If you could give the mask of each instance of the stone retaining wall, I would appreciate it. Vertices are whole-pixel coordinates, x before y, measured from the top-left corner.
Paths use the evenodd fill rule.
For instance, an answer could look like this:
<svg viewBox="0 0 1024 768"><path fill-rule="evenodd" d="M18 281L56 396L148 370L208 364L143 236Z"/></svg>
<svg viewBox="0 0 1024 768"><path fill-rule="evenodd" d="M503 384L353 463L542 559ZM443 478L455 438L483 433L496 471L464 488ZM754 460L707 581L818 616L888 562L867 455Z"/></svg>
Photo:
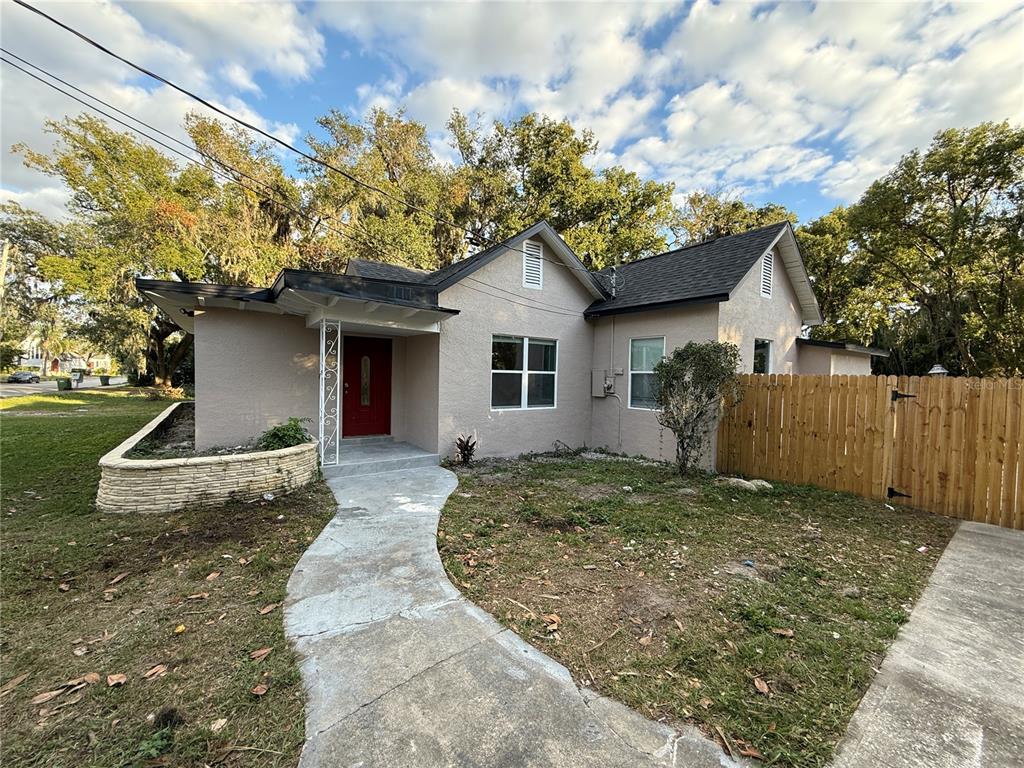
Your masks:
<svg viewBox="0 0 1024 768"><path fill-rule="evenodd" d="M129 459L123 456L168 418L181 403L175 403L135 434L100 459L101 476L96 501L98 509L105 512L168 513L187 507L215 506L231 501L250 501L270 492L275 495L290 492L312 481L318 473L318 456L315 442L278 450L228 455L151 460Z"/></svg>

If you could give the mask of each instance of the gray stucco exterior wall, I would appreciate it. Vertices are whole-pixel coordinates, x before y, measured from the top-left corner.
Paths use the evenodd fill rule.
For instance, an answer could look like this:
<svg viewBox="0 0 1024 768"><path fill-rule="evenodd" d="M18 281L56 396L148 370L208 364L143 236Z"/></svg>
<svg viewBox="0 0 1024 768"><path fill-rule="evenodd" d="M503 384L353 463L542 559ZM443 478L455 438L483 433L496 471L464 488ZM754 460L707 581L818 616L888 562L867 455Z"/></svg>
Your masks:
<svg viewBox="0 0 1024 768"><path fill-rule="evenodd" d="M690 341L705 341L717 338L719 323L719 303L708 303L690 307L604 317L595 321L593 344L593 368L603 375L611 375L615 382L615 396L593 398L593 412L590 444L629 454L641 454L655 459L675 460L674 434L660 427L656 411L630 408L629 403L629 352L631 339L664 336L666 355ZM706 468L713 468L713 451L709 451L703 463ZM621 376L614 373L621 368Z"/></svg>
<svg viewBox="0 0 1024 768"><path fill-rule="evenodd" d="M757 261L740 282L730 296L730 301L721 303L718 340L734 342L739 348L741 355L741 372L748 373L753 371L754 339L766 339L772 342L772 367L770 372L780 374L799 373L796 340L802 329L800 305L782 260L775 250L773 254L773 288L771 297L763 297L760 292L761 260Z"/></svg>
<svg viewBox="0 0 1024 768"><path fill-rule="evenodd" d="M871 375L870 355L843 350L812 346L800 346L799 351L799 363L797 373L812 375Z"/></svg>
<svg viewBox="0 0 1024 768"><path fill-rule="evenodd" d="M458 308L461 314L442 322L439 344L439 452L448 456L459 433L478 435L477 456L510 456L529 451L549 450L557 440L572 446L581 446L590 440L591 402L589 377L593 331L582 313L594 300L570 269L550 262L558 259L545 244L542 289L523 288L522 257L518 252L507 252L441 294L440 304ZM512 410L491 409L491 339L496 334L558 340L556 408Z"/></svg>
<svg viewBox="0 0 1024 768"><path fill-rule="evenodd" d="M195 315L196 425L196 448L201 451L212 447L238 445L293 416L311 419L305 426L315 432L318 414L319 339L316 330L305 328L304 318L224 309L208 309Z"/></svg>
<svg viewBox="0 0 1024 768"><path fill-rule="evenodd" d="M394 407L400 414L397 421L400 425L399 431L393 430L394 439L408 442L432 453L438 453L438 372L439 338L437 334L426 334L397 339L404 351L404 358L400 366L396 364L394 374L396 382L401 381L401 385L395 387L401 394L395 396Z"/></svg>

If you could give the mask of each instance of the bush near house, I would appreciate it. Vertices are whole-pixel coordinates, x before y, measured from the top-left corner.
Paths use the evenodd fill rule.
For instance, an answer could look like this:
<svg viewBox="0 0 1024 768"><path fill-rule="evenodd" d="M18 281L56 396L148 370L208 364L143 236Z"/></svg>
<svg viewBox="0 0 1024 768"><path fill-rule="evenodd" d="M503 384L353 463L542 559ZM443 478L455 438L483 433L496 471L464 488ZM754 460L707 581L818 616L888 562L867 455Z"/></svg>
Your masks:
<svg viewBox="0 0 1024 768"><path fill-rule="evenodd" d="M99 457L167 407L165 402L147 400L145 391L122 389L12 398L3 401L2 483L3 547L0 694L4 766L72 767L95 766L295 766L304 738L303 692L295 659L284 637L281 603L293 564L334 513L334 499L322 483L275 500L166 515L104 515L94 510Z"/></svg>
<svg viewBox="0 0 1024 768"><path fill-rule="evenodd" d="M437 542L449 577L472 599L528 641L566 665L579 683L616 698L651 718L677 724L694 723L736 755L763 756L771 765L825 766L889 644L918 597L956 525L955 521L821 489L776 485L771 491L753 492L722 484L706 474L680 478L673 465L611 457L574 456L482 462L457 470L461 482L443 510Z"/></svg>

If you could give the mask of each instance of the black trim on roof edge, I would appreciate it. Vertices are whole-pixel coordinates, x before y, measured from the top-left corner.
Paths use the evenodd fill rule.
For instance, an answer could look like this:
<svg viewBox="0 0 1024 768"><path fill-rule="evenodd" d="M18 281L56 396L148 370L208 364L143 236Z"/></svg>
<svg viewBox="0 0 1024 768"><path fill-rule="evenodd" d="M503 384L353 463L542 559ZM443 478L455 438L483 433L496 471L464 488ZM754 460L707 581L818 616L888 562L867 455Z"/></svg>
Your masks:
<svg viewBox="0 0 1024 768"><path fill-rule="evenodd" d="M665 301L657 303L636 304L614 307L607 309L588 309L584 311L584 318L589 318L649 311L654 311L689 305L715 303L721 303L729 300L729 294L711 294L710 295Z"/></svg>
<svg viewBox="0 0 1024 768"><path fill-rule="evenodd" d="M811 339L799 337L796 341L798 345L836 349L886 358L890 356L890 351L881 348L869 347L855 344L851 342L843 342Z"/></svg>

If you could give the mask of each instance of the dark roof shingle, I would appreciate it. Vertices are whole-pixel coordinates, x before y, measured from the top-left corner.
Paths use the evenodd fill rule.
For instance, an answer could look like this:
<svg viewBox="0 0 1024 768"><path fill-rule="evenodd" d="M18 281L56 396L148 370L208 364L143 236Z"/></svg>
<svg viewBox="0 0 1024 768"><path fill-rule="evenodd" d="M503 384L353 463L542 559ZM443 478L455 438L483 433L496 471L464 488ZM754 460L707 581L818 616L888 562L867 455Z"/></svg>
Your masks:
<svg viewBox="0 0 1024 768"><path fill-rule="evenodd" d="M426 271L388 263L356 258L351 258L348 263L345 274L366 278L388 280L400 282L421 283L427 275Z"/></svg>
<svg viewBox="0 0 1024 768"><path fill-rule="evenodd" d="M614 297L593 303L586 312L587 317L643 310L692 302L727 300L729 295L759 258L772 244L788 224L784 222L689 246L622 265L617 269L618 286ZM609 287L610 269L601 271L602 281Z"/></svg>

